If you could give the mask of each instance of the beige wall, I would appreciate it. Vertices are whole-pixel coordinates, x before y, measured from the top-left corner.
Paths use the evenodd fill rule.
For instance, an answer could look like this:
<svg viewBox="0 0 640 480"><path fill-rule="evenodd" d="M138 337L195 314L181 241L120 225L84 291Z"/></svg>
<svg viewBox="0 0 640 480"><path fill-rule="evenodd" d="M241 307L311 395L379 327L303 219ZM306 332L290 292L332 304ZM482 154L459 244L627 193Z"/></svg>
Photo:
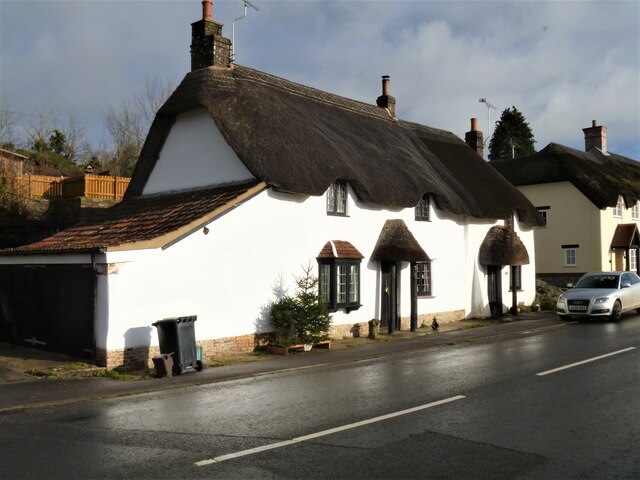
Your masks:
<svg viewBox="0 0 640 480"><path fill-rule="evenodd" d="M568 181L517 187L536 207L549 206L548 214L548 227L537 228L534 233L535 243L536 274L560 273L568 275L609 268L608 253L612 232L608 239L608 243L602 244L602 237L599 233L603 213ZM577 245L576 266L565 266L565 252L561 245ZM601 264L605 255L602 251L606 251L606 265Z"/></svg>
<svg viewBox="0 0 640 480"><path fill-rule="evenodd" d="M619 224L627 224L634 223L638 224L638 220L632 217L632 204L627 209L623 202L624 207L622 211L622 216L618 217L614 217L614 208L607 208L600 211L600 217L601 229L600 231L601 241L604 247L601 253L602 270L624 270L626 265L623 251L618 249L614 252L610 251L611 242L616 228Z"/></svg>

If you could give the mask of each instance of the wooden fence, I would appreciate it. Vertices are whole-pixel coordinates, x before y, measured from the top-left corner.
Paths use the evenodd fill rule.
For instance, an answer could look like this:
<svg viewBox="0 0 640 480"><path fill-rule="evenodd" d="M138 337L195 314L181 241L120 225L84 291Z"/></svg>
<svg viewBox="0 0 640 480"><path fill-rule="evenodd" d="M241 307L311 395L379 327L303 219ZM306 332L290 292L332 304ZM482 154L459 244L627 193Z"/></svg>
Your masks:
<svg viewBox="0 0 640 480"><path fill-rule="evenodd" d="M129 177L115 177L86 174L78 177L59 177L35 175L24 175L15 177L17 191L20 195L32 198L61 198L84 197L118 200L122 199L130 181Z"/></svg>

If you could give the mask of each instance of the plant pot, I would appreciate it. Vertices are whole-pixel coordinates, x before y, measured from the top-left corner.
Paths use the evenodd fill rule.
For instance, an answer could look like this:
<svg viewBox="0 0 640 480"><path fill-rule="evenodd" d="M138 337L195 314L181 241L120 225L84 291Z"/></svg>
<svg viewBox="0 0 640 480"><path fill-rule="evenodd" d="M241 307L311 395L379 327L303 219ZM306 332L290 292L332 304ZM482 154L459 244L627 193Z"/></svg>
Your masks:
<svg viewBox="0 0 640 480"><path fill-rule="evenodd" d="M303 348L305 352L311 351L312 347L313 349L313 344L305 344L304 343Z"/></svg>

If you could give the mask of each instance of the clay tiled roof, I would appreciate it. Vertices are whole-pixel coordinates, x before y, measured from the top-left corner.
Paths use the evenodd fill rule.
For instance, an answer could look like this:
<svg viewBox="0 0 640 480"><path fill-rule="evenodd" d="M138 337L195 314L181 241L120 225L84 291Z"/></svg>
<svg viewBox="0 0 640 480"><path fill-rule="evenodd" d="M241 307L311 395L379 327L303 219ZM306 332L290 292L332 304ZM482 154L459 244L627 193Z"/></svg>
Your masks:
<svg viewBox="0 0 640 480"><path fill-rule="evenodd" d="M353 259L363 259L364 257L350 242L341 240L331 240L326 243L317 257L317 259L330 258Z"/></svg>
<svg viewBox="0 0 640 480"><path fill-rule="evenodd" d="M309 195L322 195L336 179L347 181L361 202L393 208L412 208L428 193L437 207L446 212L482 218L507 219L516 211L523 222L538 226L541 221L537 211L525 197L453 133L395 118L385 109L312 88L236 64L232 69L209 67L190 72L158 112L149 133L126 195L132 197L142 194L168 135L178 115L197 109L206 109L225 140L252 175L279 191Z"/></svg>
<svg viewBox="0 0 640 480"><path fill-rule="evenodd" d="M266 187L263 183L252 182L247 184L221 187L169 194L137 197L123 201L104 211L88 222L82 222L55 235L30 245L1 250L0 255L43 253L58 253L87 252L103 250L122 250L132 248L163 248L185 235L190 233Z"/></svg>
<svg viewBox="0 0 640 480"><path fill-rule="evenodd" d="M611 248L627 248L633 245L639 245L640 241L637 224L633 223L634 224L621 224L617 226L612 239Z"/></svg>

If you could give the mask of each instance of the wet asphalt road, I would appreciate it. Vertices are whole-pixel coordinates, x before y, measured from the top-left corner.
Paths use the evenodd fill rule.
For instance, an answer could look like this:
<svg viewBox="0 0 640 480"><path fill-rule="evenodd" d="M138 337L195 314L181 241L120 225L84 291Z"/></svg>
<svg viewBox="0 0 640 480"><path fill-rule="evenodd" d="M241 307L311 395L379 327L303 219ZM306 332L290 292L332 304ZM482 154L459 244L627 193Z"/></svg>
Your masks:
<svg viewBox="0 0 640 480"><path fill-rule="evenodd" d="M458 345L441 346L386 357L142 395L0 416L0 478L282 478L286 479L343 478L542 478L640 478L640 316L626 316L620 323L568 323L561 326ZM594 360L543 375L538 374L586 360ZM268 448L261 452L251 452L257 447Z"/></svg>

